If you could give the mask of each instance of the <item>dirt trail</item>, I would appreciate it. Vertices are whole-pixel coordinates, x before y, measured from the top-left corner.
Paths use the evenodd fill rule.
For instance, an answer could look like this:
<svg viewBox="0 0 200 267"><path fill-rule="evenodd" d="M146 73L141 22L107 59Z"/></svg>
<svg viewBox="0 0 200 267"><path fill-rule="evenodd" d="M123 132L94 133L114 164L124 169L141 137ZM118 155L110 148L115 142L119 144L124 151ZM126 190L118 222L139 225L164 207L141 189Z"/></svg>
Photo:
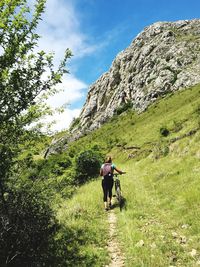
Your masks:
<svg viewBox="0 0 200 267"><path fill-rule="evenodd" d="M116 223L117 219L115 214L113 210L110 210L108 213L109 231L109 237L108 246L108 250L111 256L111 262L110 264L105 266L106 267L123 267L125 266L124 257L120 249L119 244L117 240L116 231Z"/></svg>

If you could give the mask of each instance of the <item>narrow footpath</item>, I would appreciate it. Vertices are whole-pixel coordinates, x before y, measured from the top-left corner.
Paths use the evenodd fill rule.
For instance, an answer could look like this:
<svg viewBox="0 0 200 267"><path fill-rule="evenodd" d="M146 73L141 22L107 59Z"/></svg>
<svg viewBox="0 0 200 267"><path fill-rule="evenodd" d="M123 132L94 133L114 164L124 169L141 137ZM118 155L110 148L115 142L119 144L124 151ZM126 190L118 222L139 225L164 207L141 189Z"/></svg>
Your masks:
<svg viewBox="0 0 200 267"><path fill-rule="evenodd" d="M118 240L117 242L116 225L117 219L113 209L108 212L109 231L108 250L111 257L111 262L110 264L105 266L106 267L124 267L125 265L124 256L121 251L119 245Z"/></svg>

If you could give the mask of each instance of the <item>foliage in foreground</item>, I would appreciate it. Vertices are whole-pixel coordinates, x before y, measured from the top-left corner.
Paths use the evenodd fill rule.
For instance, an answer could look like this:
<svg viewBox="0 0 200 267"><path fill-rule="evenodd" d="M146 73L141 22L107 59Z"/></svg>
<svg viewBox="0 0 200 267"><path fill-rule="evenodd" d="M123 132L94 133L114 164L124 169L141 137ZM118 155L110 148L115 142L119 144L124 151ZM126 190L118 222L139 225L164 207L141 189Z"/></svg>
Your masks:
<svg viewBox="0 0 200 267"><path fill-rule="evenodd" d="M23 150L23 144L30 142L40 136L38 129L27 130L33 122L37 122L42 115L49 114L50 110L42 101L47 96L56 92L55 86L60 83L63 74L67 72L65 68L67 59L72 55L68 49L57 70L53 65L53 56L42 51L38 52L33 52L37 45L39 37L36 32L37 27L45 8L45 0L39 0L35 1L34 12L31 11L26 0L20 1L6 0L2 0L0 4L0 100L0 172L0 234L1 266L41 266L46 265L50 266L50 258L54 263L53 249L55 232L57 232L58 224L48 199L41 193L45 190L41 183L39 192L36 185L22 175L23 168L19 159L19 155ZM59 263L59 259L55 259L57 263L53 264L56 267ZM27 159L27 167L30 162Z"/></svg>
<svg viewBox="0 0 200 267"><path fill-rule="evenodd" d="M49 257L52 253L51 246L53 242L53 238L56 228L56 221L52 211L48 205L47 196L41 195L42 188L41 186L37 188L33 183L27 181L11 191L7 193L6 200L6 207L0 203L1 213L1 221L0 225L1 237L0 249L1 259L1 266L25 266L50 265Z"/></svg>

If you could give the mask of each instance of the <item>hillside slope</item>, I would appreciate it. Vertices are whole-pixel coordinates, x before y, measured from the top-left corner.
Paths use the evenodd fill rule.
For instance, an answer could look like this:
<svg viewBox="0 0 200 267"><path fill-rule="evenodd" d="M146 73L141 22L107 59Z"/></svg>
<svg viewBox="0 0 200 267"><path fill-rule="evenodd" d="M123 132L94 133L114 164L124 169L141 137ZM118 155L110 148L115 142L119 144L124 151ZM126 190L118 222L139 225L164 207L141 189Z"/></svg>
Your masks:
<svg viewBox="0 0 200 267"><path fill-rule="evenodd" d="M116 164L122 169L127 171L127 175L121 176L122 190L127 203L121 213L118 208L113 209L118 219L117 224L118 238L125 256L125 266L139 267L143 266L152 267L179 266L184 267L200 265L200 247L199 243L200 233L199 207L200 203L199 166L200 152L200 85L184 90L173 94L169 94L166 98L159 101L143 113L139 115L129 110L113 118L99 129L70 144L66 152L75 154L95 146L105 153L112 155ZM102 195L101 191L100 180L85 185L85 194L89 194L90 201L86 200L88 205L84 205L86 196L79 197L79 193L75 194L73 205L66 199L64 206L69 207L70 211L65 213L63 206L58 212L58 217L68 224L72 218L70 214L74 214L72 222L78 226L80 220L82 220L82 226L87 225L88 219L94 213L95 229L97 237L99 233L105 241L109 234L100 227L102 223L106 227L106 215L100 212ZM102 256L98 251L98 257L103 260L93 261L93 266L105 266L109 260L104 252ZM87 252L93 258L99 240L94 238L88 241L91 245ZM97 200L97 213L101 216L95 216L94 207ZM77 216L77 204L80 211ZM101 248L106 251L106 246ZM94 246L95 251L90 247ZM81 199L78 203L77 198Z"/></svg>

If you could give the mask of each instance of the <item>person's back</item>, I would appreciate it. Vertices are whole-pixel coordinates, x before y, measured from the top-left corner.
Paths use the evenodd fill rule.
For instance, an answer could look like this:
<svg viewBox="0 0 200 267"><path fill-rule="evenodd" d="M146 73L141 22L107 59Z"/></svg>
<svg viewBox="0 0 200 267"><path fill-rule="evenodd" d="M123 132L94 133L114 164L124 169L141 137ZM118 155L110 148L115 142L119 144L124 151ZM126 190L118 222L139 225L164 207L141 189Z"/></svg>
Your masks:
<svg viewBox="0 0 200 267"><path fill-rule="evenodd" d="M111 176L113 172L113 164L111 163L104 163L102 166L102 175L103 177L107 176Z"/></svg>

